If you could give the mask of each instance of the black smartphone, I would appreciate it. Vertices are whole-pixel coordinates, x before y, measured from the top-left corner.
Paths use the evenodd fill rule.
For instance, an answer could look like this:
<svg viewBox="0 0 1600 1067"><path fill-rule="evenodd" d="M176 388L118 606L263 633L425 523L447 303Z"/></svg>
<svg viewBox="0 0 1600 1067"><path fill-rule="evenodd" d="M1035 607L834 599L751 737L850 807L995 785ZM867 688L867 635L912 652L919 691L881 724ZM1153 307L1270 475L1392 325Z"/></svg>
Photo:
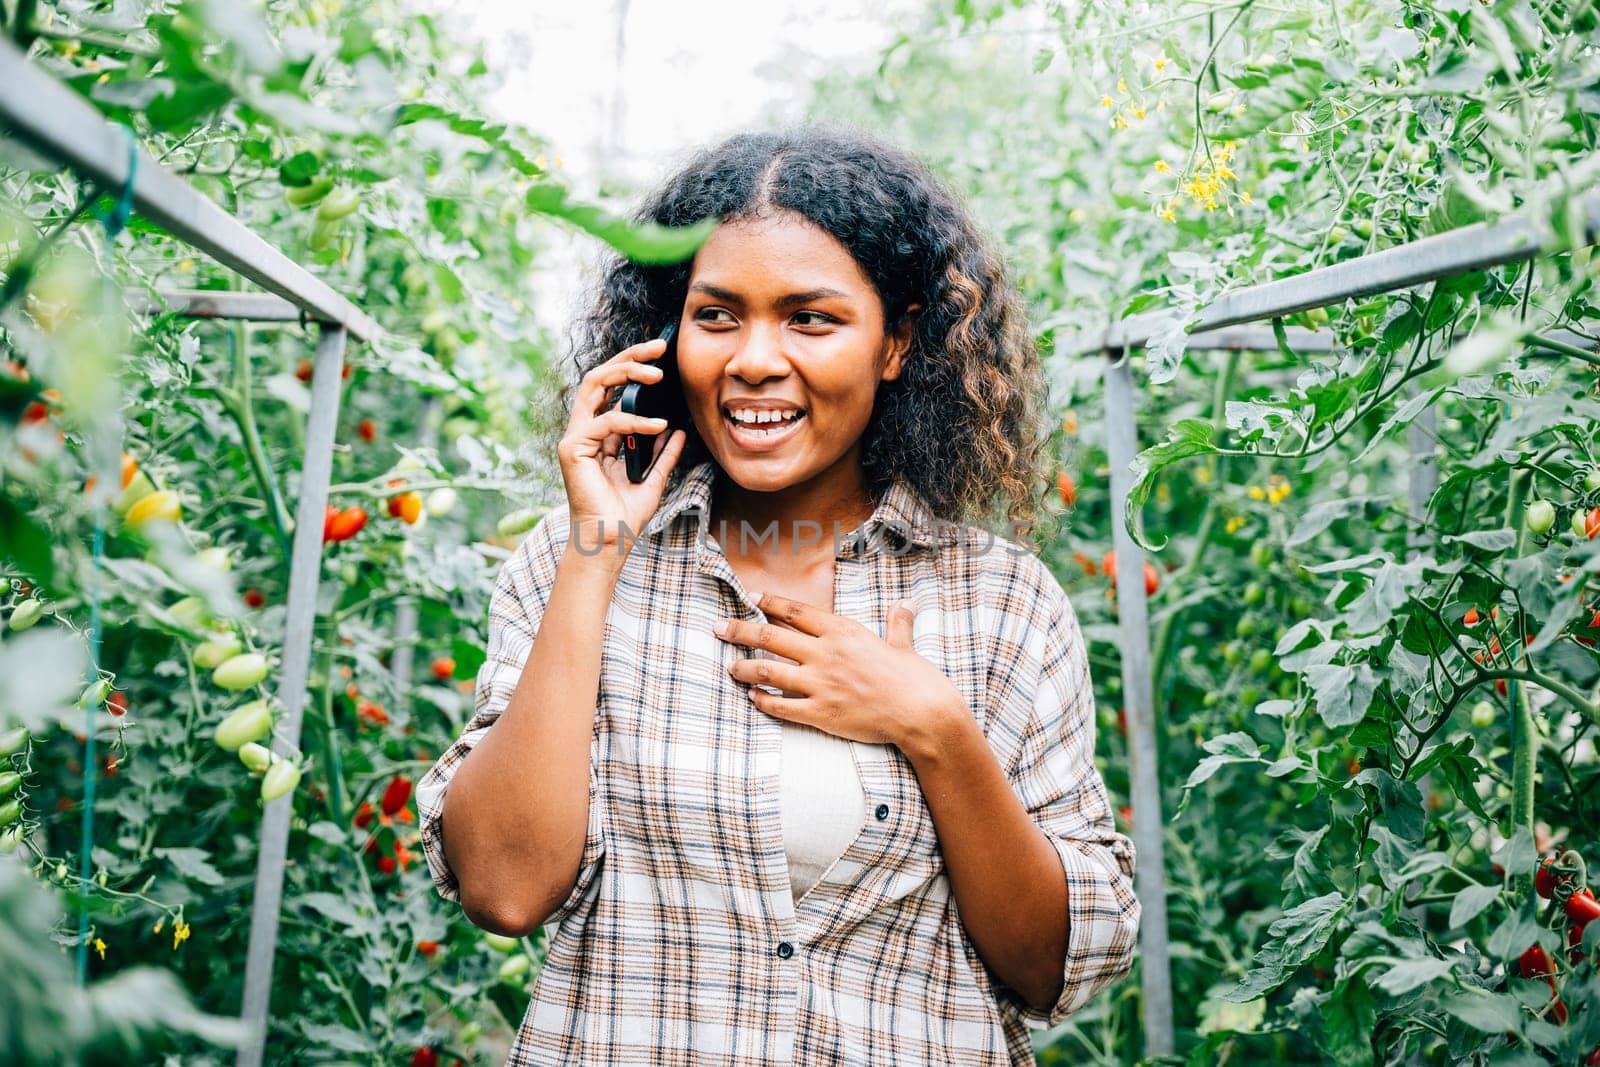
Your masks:
<svg viewBox="0 0 1600 1067"><path fill-rule="evenodd" d="M666 352L651 362L663 370L662 378L653 383L629 382L621 391L619 405L621 411L646 417L665 418L669 421L665 432L686 424L686 415L681 384L676 367L676 340L677 323L668 324L657 336L667 342ZM637 484L644 480L652 463L658 434L628 433L623 436L620 451L624 458L629 481Z"/></svg>

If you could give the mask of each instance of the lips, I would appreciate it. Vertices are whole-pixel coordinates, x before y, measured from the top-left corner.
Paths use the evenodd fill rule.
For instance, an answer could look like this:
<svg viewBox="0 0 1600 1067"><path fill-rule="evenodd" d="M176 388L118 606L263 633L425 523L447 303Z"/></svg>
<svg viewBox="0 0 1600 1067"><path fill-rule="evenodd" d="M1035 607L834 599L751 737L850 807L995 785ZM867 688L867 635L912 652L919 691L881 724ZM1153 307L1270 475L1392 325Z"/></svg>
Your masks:
<svg viewBox="0 0 1600 1067"><path fill-rule="evenodd" d="M780 446L799 432L799 428L809 416L803 413L788 421L750 424L739 423L724 411L722 416L733 442L744 450L753 452L768 451Z"/></svg>

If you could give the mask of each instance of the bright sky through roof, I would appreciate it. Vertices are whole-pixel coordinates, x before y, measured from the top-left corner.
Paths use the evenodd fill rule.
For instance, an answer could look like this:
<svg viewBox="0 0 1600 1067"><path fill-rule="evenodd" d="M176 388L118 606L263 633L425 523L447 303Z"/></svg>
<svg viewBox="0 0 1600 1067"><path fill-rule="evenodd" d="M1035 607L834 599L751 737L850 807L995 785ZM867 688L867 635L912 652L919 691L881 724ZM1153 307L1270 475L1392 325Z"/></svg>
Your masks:
<svg viewBox="0 0 1600 1067"><path fill-rule="evenodd" d="M917 0L891 0L868 7L845 0L612 0L608 3L552 4L482 0L474 4L434 5L441 19L486 42L487 62L504 81L503 90L481 104L489 114L521 123L550 139L576 192L591 197L602 177L638 188L658 180L672 164L701 144L766 120L798 118L809 80L836 64L869 70L892 37L897 17L919 9ZM550 228L551 251L538 277L535 311L542 323L564 334L598 251L593 240ZM632 208L631 199L613 206Z"/></svg>

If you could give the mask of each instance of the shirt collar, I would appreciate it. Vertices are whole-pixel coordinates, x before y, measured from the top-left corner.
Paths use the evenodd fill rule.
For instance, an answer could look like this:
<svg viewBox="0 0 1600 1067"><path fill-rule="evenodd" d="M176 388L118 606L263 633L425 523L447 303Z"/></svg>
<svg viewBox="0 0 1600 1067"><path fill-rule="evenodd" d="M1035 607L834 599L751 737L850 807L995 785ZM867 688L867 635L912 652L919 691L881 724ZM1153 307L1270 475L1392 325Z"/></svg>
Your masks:
<svg viewBox="0 0 1600 1067"><path fill-rule="evenodd" d="M871 515L861 526L860 535L870 544L880 536L886 544L894 544L897 540L924 548L931 547L936 543L938 533L932 511L904 478L897 477L882 496ZM643 531L644 536L654 536L673 525L681 515L699 516L699 521L709 521L712 495L717 475L714 462L706 459L690 470L669 490ZM841 556L856 556L859 546L853 539L845 538L841 547Z"/></svg>

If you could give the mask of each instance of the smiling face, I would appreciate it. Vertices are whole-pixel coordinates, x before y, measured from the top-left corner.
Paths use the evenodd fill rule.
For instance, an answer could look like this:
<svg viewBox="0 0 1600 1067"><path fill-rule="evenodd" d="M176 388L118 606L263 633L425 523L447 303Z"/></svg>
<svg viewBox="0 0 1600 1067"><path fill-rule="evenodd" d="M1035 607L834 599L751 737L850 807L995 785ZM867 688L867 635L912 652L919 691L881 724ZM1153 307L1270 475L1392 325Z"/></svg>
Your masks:
<svg viewBox="0 0 1600 1067"><path fill-rule="evenodd" d="M874 286L842 243L797 213L782 211L721 225L695 255L678 339L677 358L687 403L705 449L740 488L763 494L796 487L842 496L860 495L859 442L871 416L879 383L896 378L910 337L910 316L892 336L885 333L884 309Z"/></svg>

